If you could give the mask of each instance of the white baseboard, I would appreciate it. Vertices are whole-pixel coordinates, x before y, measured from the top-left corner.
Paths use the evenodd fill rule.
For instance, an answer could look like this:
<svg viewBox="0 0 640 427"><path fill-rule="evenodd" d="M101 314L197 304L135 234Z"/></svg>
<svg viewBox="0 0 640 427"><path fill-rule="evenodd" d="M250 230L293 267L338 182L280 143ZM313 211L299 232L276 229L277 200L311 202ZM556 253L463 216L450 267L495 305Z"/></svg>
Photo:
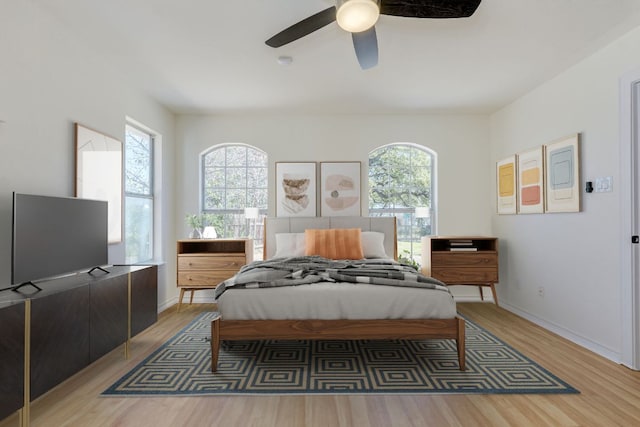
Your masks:
<svg viewBox="0 0 640 427"><path fill-rule="evenodd" d="M178 300L178 298L176 297L166 301L158 306L158 313L160 313L166 310L176 304L177 304Z"/></svg>
<svg viewBox="0 0 640 427"><path fill-rule="evenodd" d="M500 307L505 309L550 331L601 356L606 358L616 363L621 363L621 354L603 346L593 341L579 335L565 328L547 321L511 305L500 301Z"/></svg>
<svg viewBox="0 0 640 427"><path fill-rule="evenodd" d="M489 303L493 304L494 302L492 297L490 296L485 296L483 301L480 296L469 296L471 295L458 296L454 295L454 300L461 303L464 302L480 302Z"/></svg>
<svg viewBox="0 0 640 427"><path fill-rule="evenodd" d="M212 291L207 290L203 292L197 292L194 294L193 303L196 304L210 304L214 302L213 293ZM171 298L158 306L158 311L159 313L177 304L178 304L179 296L174 296L176 297ZM183 299L183 305L188 304L190 296L187 292Z"/></svg>

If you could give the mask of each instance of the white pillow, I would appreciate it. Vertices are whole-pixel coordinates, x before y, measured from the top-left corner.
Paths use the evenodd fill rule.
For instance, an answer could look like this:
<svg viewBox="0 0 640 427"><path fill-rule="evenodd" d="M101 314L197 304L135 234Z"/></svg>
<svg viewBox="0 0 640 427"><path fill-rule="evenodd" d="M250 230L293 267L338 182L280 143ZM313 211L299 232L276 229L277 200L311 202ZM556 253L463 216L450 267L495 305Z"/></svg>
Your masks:
<svg viewBox="0 0 640 427"><path fill-rule="evenodd" d="M276 251L273 257L276 258L287 257L297 257L305 255L305 233L276 233L275 237L276 239Z"/></svg>
<svg viewBox="0 0 640 427"><path fill-rule="evenodd" d="M386 253L384 246L384 233L379 232L367 231L363 231L361 234L361 240L363 252L365 258L390 258Z"/></svg>

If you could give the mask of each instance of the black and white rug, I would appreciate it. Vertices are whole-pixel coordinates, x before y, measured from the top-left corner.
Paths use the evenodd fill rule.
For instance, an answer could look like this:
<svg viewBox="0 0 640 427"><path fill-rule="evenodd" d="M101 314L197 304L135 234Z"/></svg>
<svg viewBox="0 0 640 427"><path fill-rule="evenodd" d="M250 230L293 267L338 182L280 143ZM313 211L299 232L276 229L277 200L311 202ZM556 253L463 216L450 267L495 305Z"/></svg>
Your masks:
<svg viewBox="0 0 640 427"><path fill-rule="evenodd" d="M221 349L217 373L211 373L210 345L209 341L212 313L203 313L137 366L105 391L102 395L172 395L295 394L441 394L458 393L471 394L579 393L574 388L471 321L466 321L466 371L459 371L455 343L451 340L275 341L226 342Z"/></svg>

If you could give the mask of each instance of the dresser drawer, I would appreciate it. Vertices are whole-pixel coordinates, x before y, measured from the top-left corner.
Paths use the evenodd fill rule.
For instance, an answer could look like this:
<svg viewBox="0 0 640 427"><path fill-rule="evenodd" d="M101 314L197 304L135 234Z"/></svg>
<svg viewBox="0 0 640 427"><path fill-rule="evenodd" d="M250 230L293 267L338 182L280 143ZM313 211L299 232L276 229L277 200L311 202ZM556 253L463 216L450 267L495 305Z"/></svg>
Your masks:
<svg viewBox="0 0 640 427"><path fill-rule="evenodd" d="M209 270L214 269L233 270L238 271L245 263L245 257L236 255L178 255L178 271L189 270Z"/></svg>
<svg viewBox="0 0 640 427"><path fill-rule="evenodd" d="M431 276L448 284L464 284L487 283L493 283L498 282L498 271L496 267L477 267L468 269L463 267L457 268L450 268L439 266L434 266L431 272Z"/></svg>
<svg viewBox="0 0 640 427"><path fill-rule="evenodd" d="M192 271L182 271L178 272L178 281L177 285L180 287L191 287L195 288L200 287L206 287L208 288L215 287L223 281L233 276L238 270L194 270Z"/></svg>
<svg viewBox="0 0 640 427"><path fill-rule="evenodd" d="M498 256L496 252L487 252L483 251L473 252L462 252L449 251L445 252L432 252L432 266L458 266L471 267L496 266L498 262Z"/></svg>

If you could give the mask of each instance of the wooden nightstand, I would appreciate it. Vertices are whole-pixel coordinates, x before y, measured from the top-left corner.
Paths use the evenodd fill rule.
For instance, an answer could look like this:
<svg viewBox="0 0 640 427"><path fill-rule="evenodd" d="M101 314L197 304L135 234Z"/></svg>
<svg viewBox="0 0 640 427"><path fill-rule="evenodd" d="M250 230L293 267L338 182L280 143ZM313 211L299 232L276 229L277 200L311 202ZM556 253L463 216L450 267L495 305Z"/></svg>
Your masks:
<svg viewBox="0 0 640 427"><path fill-rule="evenodd" d="M249 239L187 239L177 241L177 285L180 289L178 311L180 310L185 291L190 291L190 305L193 301L193 295L196 290L213 289L220 283L237 273L242 266L253 261L253 241Z"/></svg>
<svg viewBox="0 0 640 427"><path fill-rule="evenodd" d="M493 237L465 236L424 236L422 240L422 274L436 278L449 285L474 285L479 287L481 299L483 299L482 286L490 286L495 304L498 305L495 283L499 282L498 254L498 239Z"/></svg>

